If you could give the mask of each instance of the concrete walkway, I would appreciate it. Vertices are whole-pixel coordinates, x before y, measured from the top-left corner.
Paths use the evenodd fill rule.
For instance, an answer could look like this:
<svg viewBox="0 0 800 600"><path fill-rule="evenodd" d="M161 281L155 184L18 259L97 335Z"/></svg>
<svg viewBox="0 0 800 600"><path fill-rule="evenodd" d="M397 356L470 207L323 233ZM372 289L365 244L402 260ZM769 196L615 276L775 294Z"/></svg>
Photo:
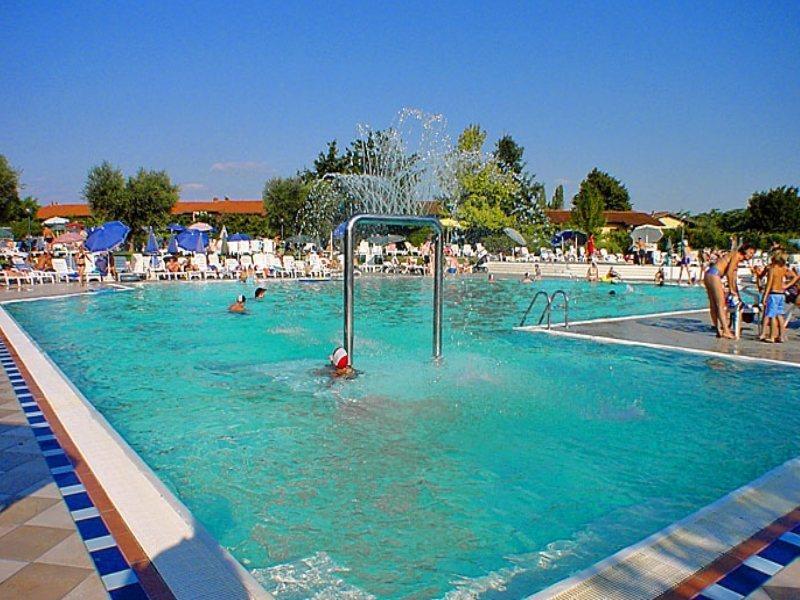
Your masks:
<svg viewBox="0 0 800 600"><path fill-rule="evenodd" d="M756 326L744 324L740 340L717 339L706 311L689 311L661 316L612 319L573 323L567 330L563 326L555 327L546 333L589 339L601 342L643 346L654 348L692 352L702 354L800 367L800 322L791 323L787 343L771 344L758 341ZM542 328L530 327L523 330L544 332Z"/></svg>

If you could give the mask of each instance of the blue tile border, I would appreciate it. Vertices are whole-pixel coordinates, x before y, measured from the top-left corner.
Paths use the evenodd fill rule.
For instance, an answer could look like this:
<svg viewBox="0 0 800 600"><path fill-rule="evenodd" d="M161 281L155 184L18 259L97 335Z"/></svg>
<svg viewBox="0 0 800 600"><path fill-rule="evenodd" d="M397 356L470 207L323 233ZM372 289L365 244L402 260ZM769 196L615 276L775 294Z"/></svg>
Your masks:
<svg viewBox="0 0 800 600"><path fill-rule="evenodd" d="M763 585L773 576L795 559L800 557L800 524L780 536L760 551L744 561L715 583L708 586L695 596L694 600L714 600L720 598L744 598Z"/></svg>
<svg viewBox="0 0 800 600"><path fill-rule="evenodd" d="M114 600L147 600L147 596L136 575L120 551L115 540L105 525L75 470L73 465L55 437L44 415L21 374L5 343L0 339L0 364L8 378L58 488L67 506L71 516L110 598Z"/></svg>

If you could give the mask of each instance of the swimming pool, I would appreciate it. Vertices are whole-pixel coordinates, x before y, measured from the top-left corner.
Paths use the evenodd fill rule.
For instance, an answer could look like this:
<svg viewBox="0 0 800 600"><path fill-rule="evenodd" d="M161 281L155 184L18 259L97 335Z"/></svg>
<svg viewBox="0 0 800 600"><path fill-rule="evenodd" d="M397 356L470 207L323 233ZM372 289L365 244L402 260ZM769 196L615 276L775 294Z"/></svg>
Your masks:
<svg viewBox="0 0 800 600"><path fill-rule="evenodd" d="M636 286L609 297L610 286L560 281L524 286L510 279L492 284L475 277L445 283L444 360L438 367L430 359L430 280L364 279L357 282L355 360L362 374L357 380L332 382L318 370L341 335L341 285L274 282L264 303L249 302L250 315L228 315L225 306L245 287L237 283L151 285L129 292L7 305L11 313L160 476L233 554L280 598L333 597L427 598L450 597L518 598L539 589L655 531L798 454L800 417L791 405L800 387L784 370L640 349L607 346L512 331L535 288L569 288L573 319L699 307L703 305L703 290Z"/></svg>

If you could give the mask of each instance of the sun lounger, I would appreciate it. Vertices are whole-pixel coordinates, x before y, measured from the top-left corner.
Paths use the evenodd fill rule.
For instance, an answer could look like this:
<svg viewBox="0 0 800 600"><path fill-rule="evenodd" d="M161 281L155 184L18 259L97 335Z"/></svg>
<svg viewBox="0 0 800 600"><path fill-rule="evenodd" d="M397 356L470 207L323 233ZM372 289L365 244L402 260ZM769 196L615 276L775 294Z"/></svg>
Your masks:
<svg viewBox="0 0 800 600"><path fill-rule="evenodd" d="M62 282L76 281L78 275L76 271L69 269L65 259L61 258L54 258L52 262L57 281Z"/></svg>

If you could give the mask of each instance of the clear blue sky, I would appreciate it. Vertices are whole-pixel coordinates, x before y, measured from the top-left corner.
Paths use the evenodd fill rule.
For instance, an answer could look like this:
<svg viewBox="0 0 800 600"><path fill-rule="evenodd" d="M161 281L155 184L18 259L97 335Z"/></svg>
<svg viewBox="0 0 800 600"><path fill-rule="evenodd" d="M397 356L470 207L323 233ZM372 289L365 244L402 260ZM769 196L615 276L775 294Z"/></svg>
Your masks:
<svg viewBox="0 0 800 600"><path fill-rule="evenodd" d="M358 121L383 128L404 105L446 115L453 138L467 124L477 122L487 129L491 143L508 132L523 146L529 167L551 191L562 182L570 199L584 175L596 165L624 181L638 210L695 210L742 206L753 191L800 181L800 2L470 3L466 2L336 3L19 2L6 0L2 6L0 49L0 152L24 172L25 193L39 197L41 203L78 201L88 168L106 158L129 174L139 167L166 169L183 188L182 198L222 196L257 199L268 176L291 174L310 163L332 137L344 144L354 137Z"/></svg>

